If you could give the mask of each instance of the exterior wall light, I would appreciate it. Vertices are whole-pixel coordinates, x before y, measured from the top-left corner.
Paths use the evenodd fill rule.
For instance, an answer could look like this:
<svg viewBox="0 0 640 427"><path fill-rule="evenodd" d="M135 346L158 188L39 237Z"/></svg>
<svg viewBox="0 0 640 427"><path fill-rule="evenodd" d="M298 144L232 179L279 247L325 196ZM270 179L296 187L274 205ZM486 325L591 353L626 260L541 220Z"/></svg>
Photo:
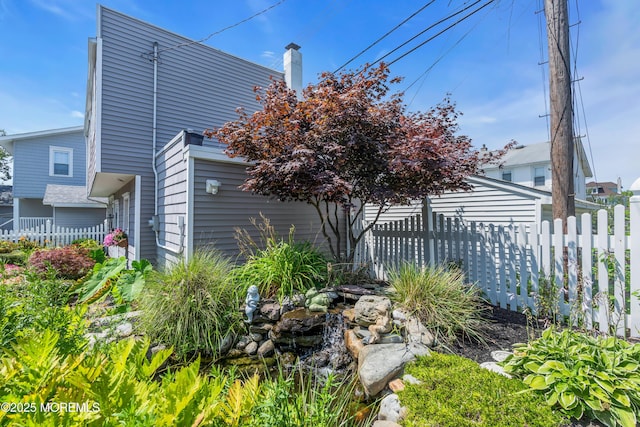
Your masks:
<svg viewBox="0 0 640 427"><path fill-rule="evenodd" d="M213 179L208 179L210 180L206 180L206 184L205 191L213 195L217 194L221 185L221 182L217 180Z"/></svg>

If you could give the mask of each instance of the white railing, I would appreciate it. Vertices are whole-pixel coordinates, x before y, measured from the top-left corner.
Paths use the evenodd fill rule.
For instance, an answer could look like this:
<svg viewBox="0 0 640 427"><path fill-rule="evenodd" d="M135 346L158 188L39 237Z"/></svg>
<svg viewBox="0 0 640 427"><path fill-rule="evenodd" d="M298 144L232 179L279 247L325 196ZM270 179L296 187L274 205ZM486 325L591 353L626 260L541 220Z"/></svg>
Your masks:
<svg viewBox="0 0 640 427"><path fill-rule="evenodd" d="M0 240L18 241L21 239L25 239L36 242L42 246L62 246L70 244L76 239L87 238L93 239L102 242L108 231L106 220L102 223L92 227L70 228L72 227L62 227L54 225L51 220L47 220L44 224L27 229L15 230L0 230Z"/></svg>
<svg viewBox="0 0 640 427"><path fill-rule="evenodd" d="M575 217L569 217L566 235L562 233L562 222L556 219L552 233L549 221L542 222L540 233L536 224L514 226L497 226L472 222L467 224L458 219L446 218L441 215L417 215L403 220L374 226L358 244L355 263L367 263L378 278L385 279L389 269L397 268L401 262L411 261L423 266L436 263L455 263L463 269L469 281L480 287L490 302L503 308L521 311L526 308L536 312L543 302L551 303L556 314L576 325L624 336L640 337L640 250L633 247L634 241L640 241L640 201L636 214L632 207L630 235L625 230L625 207L617 206L614 211L613 233L609 233L607 211L598 211L596 233L592 229L591 214L582 214L579 228ZM359 228L368 224L358 223Z"/></svg>
<svg viewBox="0 0 640 427"><path fill-rule="evenodd" d="M42 226L45 226L47 221L53 222L53 217L20 217L18 226L20 230L25 230L38 228Z"/></svg>

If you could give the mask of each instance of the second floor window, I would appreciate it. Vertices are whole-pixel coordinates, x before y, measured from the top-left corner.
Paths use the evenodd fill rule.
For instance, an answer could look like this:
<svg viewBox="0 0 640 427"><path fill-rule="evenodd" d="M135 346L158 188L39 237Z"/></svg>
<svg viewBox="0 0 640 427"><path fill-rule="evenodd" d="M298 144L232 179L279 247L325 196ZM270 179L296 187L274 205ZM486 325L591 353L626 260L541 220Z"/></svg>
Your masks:
<svg viewBox="0 0 640 427"><path fill-rule="evenodd" d="M73 177L73 150L69 148L59 147L52 147L50 149L50 167L49 176Z"/></svg>
<svg viewBox="0 0 640 427"><path fill-rule="evenodd" d="M510 171L503 171L502 174L502 180L511 182L512 180L512 172Z"/></svg>
<svg viewBox="0 0 640 427"><path fill-rule="evenodd" d="M537 167L535 168L534 169L534 186L544 186L545 184L545 168L543 167Z"/></svg>

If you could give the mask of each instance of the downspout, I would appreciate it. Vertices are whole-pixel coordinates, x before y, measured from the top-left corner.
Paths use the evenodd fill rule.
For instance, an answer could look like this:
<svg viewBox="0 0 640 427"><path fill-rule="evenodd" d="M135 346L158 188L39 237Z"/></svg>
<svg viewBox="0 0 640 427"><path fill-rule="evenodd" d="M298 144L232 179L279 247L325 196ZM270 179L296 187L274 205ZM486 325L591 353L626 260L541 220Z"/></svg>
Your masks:
<svg viewBox="0 0 640 427"><path fill-rule="evenodd" d="M154 176L154 216L149 222L155 234L155 238L156 246L162 249L179 255L183 253L184 249L184 220L178 222L180 237L180 242L178 251L166 245L160 244L159 235L159 217L158 213L159 209L158 202L158 173L156 165L157 151L157 96L158 66L158 42L153 42L153 84L152 139L153 154L152 157L152 168Z"/></svg>

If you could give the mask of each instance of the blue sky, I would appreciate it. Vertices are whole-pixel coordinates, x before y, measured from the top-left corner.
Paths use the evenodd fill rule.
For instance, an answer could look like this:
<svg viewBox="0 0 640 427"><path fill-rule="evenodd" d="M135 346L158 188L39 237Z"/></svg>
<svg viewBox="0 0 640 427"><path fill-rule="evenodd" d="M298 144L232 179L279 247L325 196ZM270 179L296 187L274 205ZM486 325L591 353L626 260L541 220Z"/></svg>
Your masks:
<svg viewBox="0 0 640 427"><path fill-rule="evenodd" d="M497 0L467 20L391 65L392 74L406 78L396 89L404 91L409 110L427 110L449 94L463 115L460 119L461 132L471 137L477 147L499 148L513 138L523 145L548 140L545 103L548 92L546 65L537 65L546 60L546 40L540 29L542 0ZM79 125L83 124L87 63L87 39L96 35L96 3L88 0L0 0L0 128L11 134ZM577 78L584 78L577 84L578 128L599 181L614 181L620 176L626 189L640 174L640 15L637 0L569 0L571 23L582 22L572 28ZM335 70L429 1L425 0L285 0L262 15L210 38L204 43L274 69L281 69L284 46L293 41L302 46L305 84L316 82L319 72ZM223 1L199 0L104 0L103 5L198 41L279 2L275 0L245 0ZM351 69L378 59L438 20L474 2L469 0L435 0L431 5L346 67ZM452 23L454 19L419 37L385 59L390 62Z"/></svg>

